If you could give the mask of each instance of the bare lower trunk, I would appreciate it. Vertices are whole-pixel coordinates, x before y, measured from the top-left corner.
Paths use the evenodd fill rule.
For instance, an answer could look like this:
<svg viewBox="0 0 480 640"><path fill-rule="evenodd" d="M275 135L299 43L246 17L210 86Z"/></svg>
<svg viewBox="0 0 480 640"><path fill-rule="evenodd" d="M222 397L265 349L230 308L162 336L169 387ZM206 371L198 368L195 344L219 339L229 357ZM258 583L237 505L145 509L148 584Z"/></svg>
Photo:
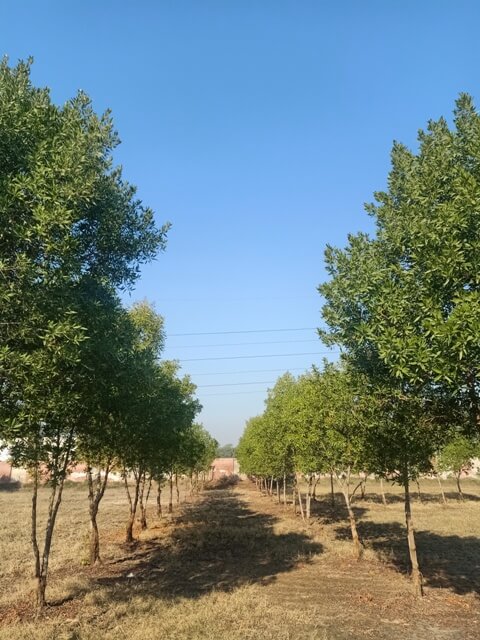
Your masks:
<svg viewBox="0 0 480 640"><path fill-rule="evenodd" d="M365 498L365 494L367 477L364 477L360 485L361 496L360 497L363 501Z"/></svg>
<svg viewBox="0 0 480 640"><path fill-rule="evenodd" d="M300 512L302 520L305 520L305 518L303 506L303 502L301 492L299 488L297 483L295 483L297 491L298 496L298 500L300 509Z"/></svg>
<svg viewBox="0 0 480 640"><path fill-rule="evenodd" d="M129 544L133 543L134 539L133 535L133 531L139 498L140 484L143 473L144 472L134 473L135 483L134 493L132 497L128 484L127 474L124 470L124 481L130 508L129 516L126 529L126 543Z"/></svg>
<svg viewBox="0 0 480 640"><path fill-rule="evenodd" d="M437 478L440 489L440 490L442 497L442 501L445 506L447 503L445 495L441 481L440 475L438 474L437 473Z"/></svg>
<svg viewBox="0 0 480 640"><path fill-rule="evenodd" d="M160 481L157 480L157 496L156 500L157 504L157 516L162 517L163 513L162 512L161 498L162 490Z"/></svg>
<svg viewBox="0 0 480 640"><path fill-rule="evenodd" d="M287 504L287 500L286 481L286 474L283 474L283 503L285 507Z"/></svg>
<svg viewBox="0 0 480 640"><path fill-rule="evenodd" d="M71 454L74 432L72 428L64 444L63 449L54 460L54 464L51 474L51 486L44 540L43 550L40 554L37 535L37 521L38 515L37 511L39 474L39 465L36 461L33 472L33 488L31 518L31 540L34 553L35 575L37 585L36 592L36 607L39 614L46 605L46 592L50 554L55 524L62 497L66 473L68 466L71 461ZM58 450L61 450L61 437L59 432L57 438Z"/></svg>
<svg viewBox="0 0 480 640"><path fill-rule="evenodd" d="M464 497L460 482L460 476L461 472L456 475L456 480L458 492L460 499L464 500Z"/></svg>
<svg viewBox="0 0 480 640"><path fill-rule="evenodd" d="M315 479L313 486L312 497L315 502L316 500L316 489L318 484L320 480L320 476L316 476Z"/></svg>
<svg viewBox="0 0 480 640"><path fill-rule="evenodd" d="M178 475L179 474L175 473L175 488L176 490L177 506L180 502L180 493L178 479Z"/></svg>
<svg viewBox="0 0 480 640"><path fill-rule="evenodd" d="M311 504L312 482L312 477L310 474L308 481L308 485L306 497L306 515L307 521L310 520L311 514Z"/></svg>
<svg viewBox="0 0 480 640"><path fill-rule="evenodd" d="M280 492L280 484L278 478L276 481L276 489L277 503L279 504L281 503Z"/></svg>
<svg viewBox="0 0 480 640"><path fill-rule="evenodd" d="M417 491L417 495L420 503L421 502L422 503L423 502L422 497L421 490L418 478L416 480Z"/></svg>
<svg viewBox="0 0 480 640"><path fill-rule="evenodd" d="M334 487L333 476L333 472L330 472L330 476L331 494L331 506L334 507L335 505L335 496Z"/></svg>
<svg viewBox="0 0 480 640"><path fill-rule="evenodd" d="M99 549L100 549L99 534L97 522L97 518L100 502L103 498L107 483L110 467L109 462L105 467L103 479L100 470L97 470L95 479L94 479L91 466L87 466L88 495L89 505L90 526L89 537L89 564L93 565L101 561Z"/></svg>
<svg viewBox="0 0 480 640"><path fill-rule="evenodd" d="M348 486L344 489L343 493L348 514L354 548L355 557L358 559L362 558L363 548L358 533L356 524L356 520L354 512L351 506L348 488Z"/></svg>
<svg viewBox="0 0 480 640"><path fill-rule="evenodd" d="M417 556L414 530L411 512L411 508L408 476L404 480L405 504L405 514L406 522L410 564L411 568L411 574L415 596L423 596L422 575L420 571Z"/></svg>
<svg viewBox="0 0 480 640"><path fill-rule="evenodd" d="M168 513L173 513L173 473L170 473L169 480L169 498L168 509Z"/></svg>
<svg viewBox="0 0 480 640"><path fill-rule="evenodd" d="M384 487L383 478L380 478L380 485L382 501L384 506L387 506L387 502L384 490Z"/></svg>

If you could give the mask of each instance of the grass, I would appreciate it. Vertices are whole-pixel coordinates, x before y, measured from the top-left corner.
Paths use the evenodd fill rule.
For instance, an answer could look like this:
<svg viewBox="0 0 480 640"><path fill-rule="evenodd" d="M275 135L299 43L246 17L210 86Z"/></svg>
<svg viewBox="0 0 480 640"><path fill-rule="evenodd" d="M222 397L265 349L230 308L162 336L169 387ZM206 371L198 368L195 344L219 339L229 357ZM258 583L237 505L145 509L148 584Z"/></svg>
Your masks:
<svg viewBox="0 0 480 640"><path fill-rule="evenodd" d="M99 515L103 564L92 569L84 564L87 553L88 510L85 486L68 486L61 508L52 553L51 572L47 598L51 604L44 618L36 622L31 607L33 588L29 525L30 492L27 488L0 494L0 639L65 640L127 637L136 640L162 637L175 640L214 639L339 640L350 638L391 638L393 634L424 640L437 636L447 640L476 638L475 625L479 625L480 485L475 479L464 482L466 501L457 501L453 481L446 484L448 507L441 506L437 482L422 481L423 503L414 497L413 510L427 597L419 603L412 597L406 570L406 549L400 488L387 486L389 506L382 506L375 481L368 481L366 498L355 502L360 534L366 547L365 560L354 562L340 493L334 510L329 506L329 484L322 480L310 525L244 481L238 488L213 489L178 509L173 518L155 519L152 504L148 531L139 534L140 542L129 548L122 543L128 510L123 487L108 487ZM42 512L45 513L46 492L41 493Z"/></svg>

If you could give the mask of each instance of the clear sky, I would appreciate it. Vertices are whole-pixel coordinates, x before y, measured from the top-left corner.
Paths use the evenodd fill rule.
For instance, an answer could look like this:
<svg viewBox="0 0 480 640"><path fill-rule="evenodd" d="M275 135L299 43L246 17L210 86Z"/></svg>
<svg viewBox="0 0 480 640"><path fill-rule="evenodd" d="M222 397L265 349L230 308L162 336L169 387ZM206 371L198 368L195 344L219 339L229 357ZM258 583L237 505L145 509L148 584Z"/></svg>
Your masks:
<svg viewBox="0 0 480 640"><path fill-rule="evenodd" d="M262 411L266 390L283 370L298 373L321 360L326 350L312 330L321 324L321 301L315 287L324 280L323 251L326 244L344 245L348 233L373 228L362 207L386 182L391 144L394 138L415 147L416 132L429 118L450 117L455 98L463 90L480 100L480 3L472 0L304 0L177 0L167 1L85 0L81 2L29 0L0 1L0 47L13 63L32 54L35 59L32 75L35 84L50 87L54 101L62 103L81 88L90 95L98 112L110 107L123 144L114 153L127 179L138 186L140 197L155 210L158 222L172 221L167 251L145 268L134 292L125 298L127 304L147 297L166 319L167 341L164 357L181 359L183 371L191 374L204 407L200 420L221 443L236 442L247 418ZM307 329L302 331L220 333L261 329Z"/></svg>

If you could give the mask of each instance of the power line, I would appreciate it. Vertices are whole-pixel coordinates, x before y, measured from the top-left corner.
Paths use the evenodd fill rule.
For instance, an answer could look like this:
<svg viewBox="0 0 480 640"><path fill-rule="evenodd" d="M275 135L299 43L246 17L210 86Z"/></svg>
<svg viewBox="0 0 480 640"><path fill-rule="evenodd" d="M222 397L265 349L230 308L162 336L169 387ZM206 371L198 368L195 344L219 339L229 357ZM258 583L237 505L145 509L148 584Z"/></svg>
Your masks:
<svg viewBox="0 0 480 640"><path fill-rule="evenodd" d="M316 330L316 327L310 327L308 328L298 328L276 329L266 329L250 330L228 331L207 332L189 333L183 333L167 334L167 337L192 336L209 335L219 335L240 334L259 333L278 332L301 331L309 331Z"/></svg>
<svg viewBox="0 0 480 640"><path fill-rule="evenodd" d="M221 360L246 359L266 358L277 357L301 356L310 355L320 355L331 354L331 352L304 352L300 353L274 354L249 355L243 356L227 356L217 357L199 358L183 359L179 359L178 362L208 361Z"/></svg>
<svg viewBox="0 0 480 640"><path fill-rule="evenodd" d="M254 370L230 371L217 372L205 373L190 373L191 377L203 376L226 375L249 374L253 373L276 372L284 372L286 371L283 367L282 369ZM297 368L288 368L287 371L304 371L306 367L299 367Z"/></svg>
<svg viewBox="0 0 480 640"><path fill-rule="evenodd" d="M225 396L232 395L236 395L251 394L258 393L265 394L265 390L263 388L262 390L240 391L236 392L232 391L232 392L210 393L206 394L202 394L202 398L207 397Z"/></svg>
<svg viewBox="0 0 480 640"><path fill-rule="evenodd" d="M258 381L254 382L246 382L230 383L212 384L202 385L198 385L197 388L216 387L239 386L247 385L262 384L273 384L276 382L274 381Z"/></svg>
<svg viewBox="0 0 480 640"><path fill-rule="evenodd" d="M247 346L254 345L277 344L307 343L318 343L318 338L313 340L297 340L275 341L258 341L254 342L232 343L203 344L199 345L176 345L172 348L176 349L197 348L227 347L234 346Z"/></svg>

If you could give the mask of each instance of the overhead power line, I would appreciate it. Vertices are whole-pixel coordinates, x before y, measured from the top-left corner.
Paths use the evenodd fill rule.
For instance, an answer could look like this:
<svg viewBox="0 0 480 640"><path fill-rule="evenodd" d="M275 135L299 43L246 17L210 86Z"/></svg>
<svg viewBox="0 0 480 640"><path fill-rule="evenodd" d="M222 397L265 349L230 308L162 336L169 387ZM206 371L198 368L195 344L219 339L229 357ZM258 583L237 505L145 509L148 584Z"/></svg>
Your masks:
<svg viewBox="0 0 480 640"><path fill-rule="evenodd" d="M257 370L226 371L221 372L201 373L189 373L193 377L204 376L227 375L249 374L253 373L278 372L285 372L286 370L283 368L279 369ZM287 368L288 371L304 371L306 367L299 367L297 368Z"/></svg>
<svg viewBox="0 0 480 640"><path fill-rule="evenodd" d="M265 394L265 389L260 389L262 390L239 391L235 392L235 391L230 392L212 393L202 394L202 398L207 397L225 396L234 395L252 394L257 393Z"/></svg>
<svg viewBox="0 0 480 640"><path fill-rule="evenodd" d="M200 332L167 334L167 337L192 336L211 335L219 335L240 334L261 333L278 332L301 331L309 331L316 330L316 327L310 327L308 328L286 328L264 329L250 330L228 331L206 332Z"/></svg>
<svg viewBox="0 0 480 640"><path fill-rule="evenodd" d="M242 356L231 356L213 357L201 358L179 359L178 362L208 361L221 360L246 359L266 358L277 357L303 356L308 355L325 355L329 354L332 355L332 352L309 352L295 353L273 354L248 355Z"/></svg>
<svg viewBox="0 0 480 640"><path fill-rule="evenodd" d="M273 384L276 382L274 381L257 381L253 382L244 382L230 383L212 384L202 385L198 385L197 388L216 387L240 386L246 385L263 384Z"/></svg>
<svg viewBox="0 0 480 640"><path fill-rule="evenodd" d="M172 348L176 349L195 348L206 348L219 347L242 346L258 345L273 344L281 344L304 343L317 343L318 345L319 340L318 339L302 340L271 341L264 341L232 343L203 344L197 345L176 345Z"/></svg>

